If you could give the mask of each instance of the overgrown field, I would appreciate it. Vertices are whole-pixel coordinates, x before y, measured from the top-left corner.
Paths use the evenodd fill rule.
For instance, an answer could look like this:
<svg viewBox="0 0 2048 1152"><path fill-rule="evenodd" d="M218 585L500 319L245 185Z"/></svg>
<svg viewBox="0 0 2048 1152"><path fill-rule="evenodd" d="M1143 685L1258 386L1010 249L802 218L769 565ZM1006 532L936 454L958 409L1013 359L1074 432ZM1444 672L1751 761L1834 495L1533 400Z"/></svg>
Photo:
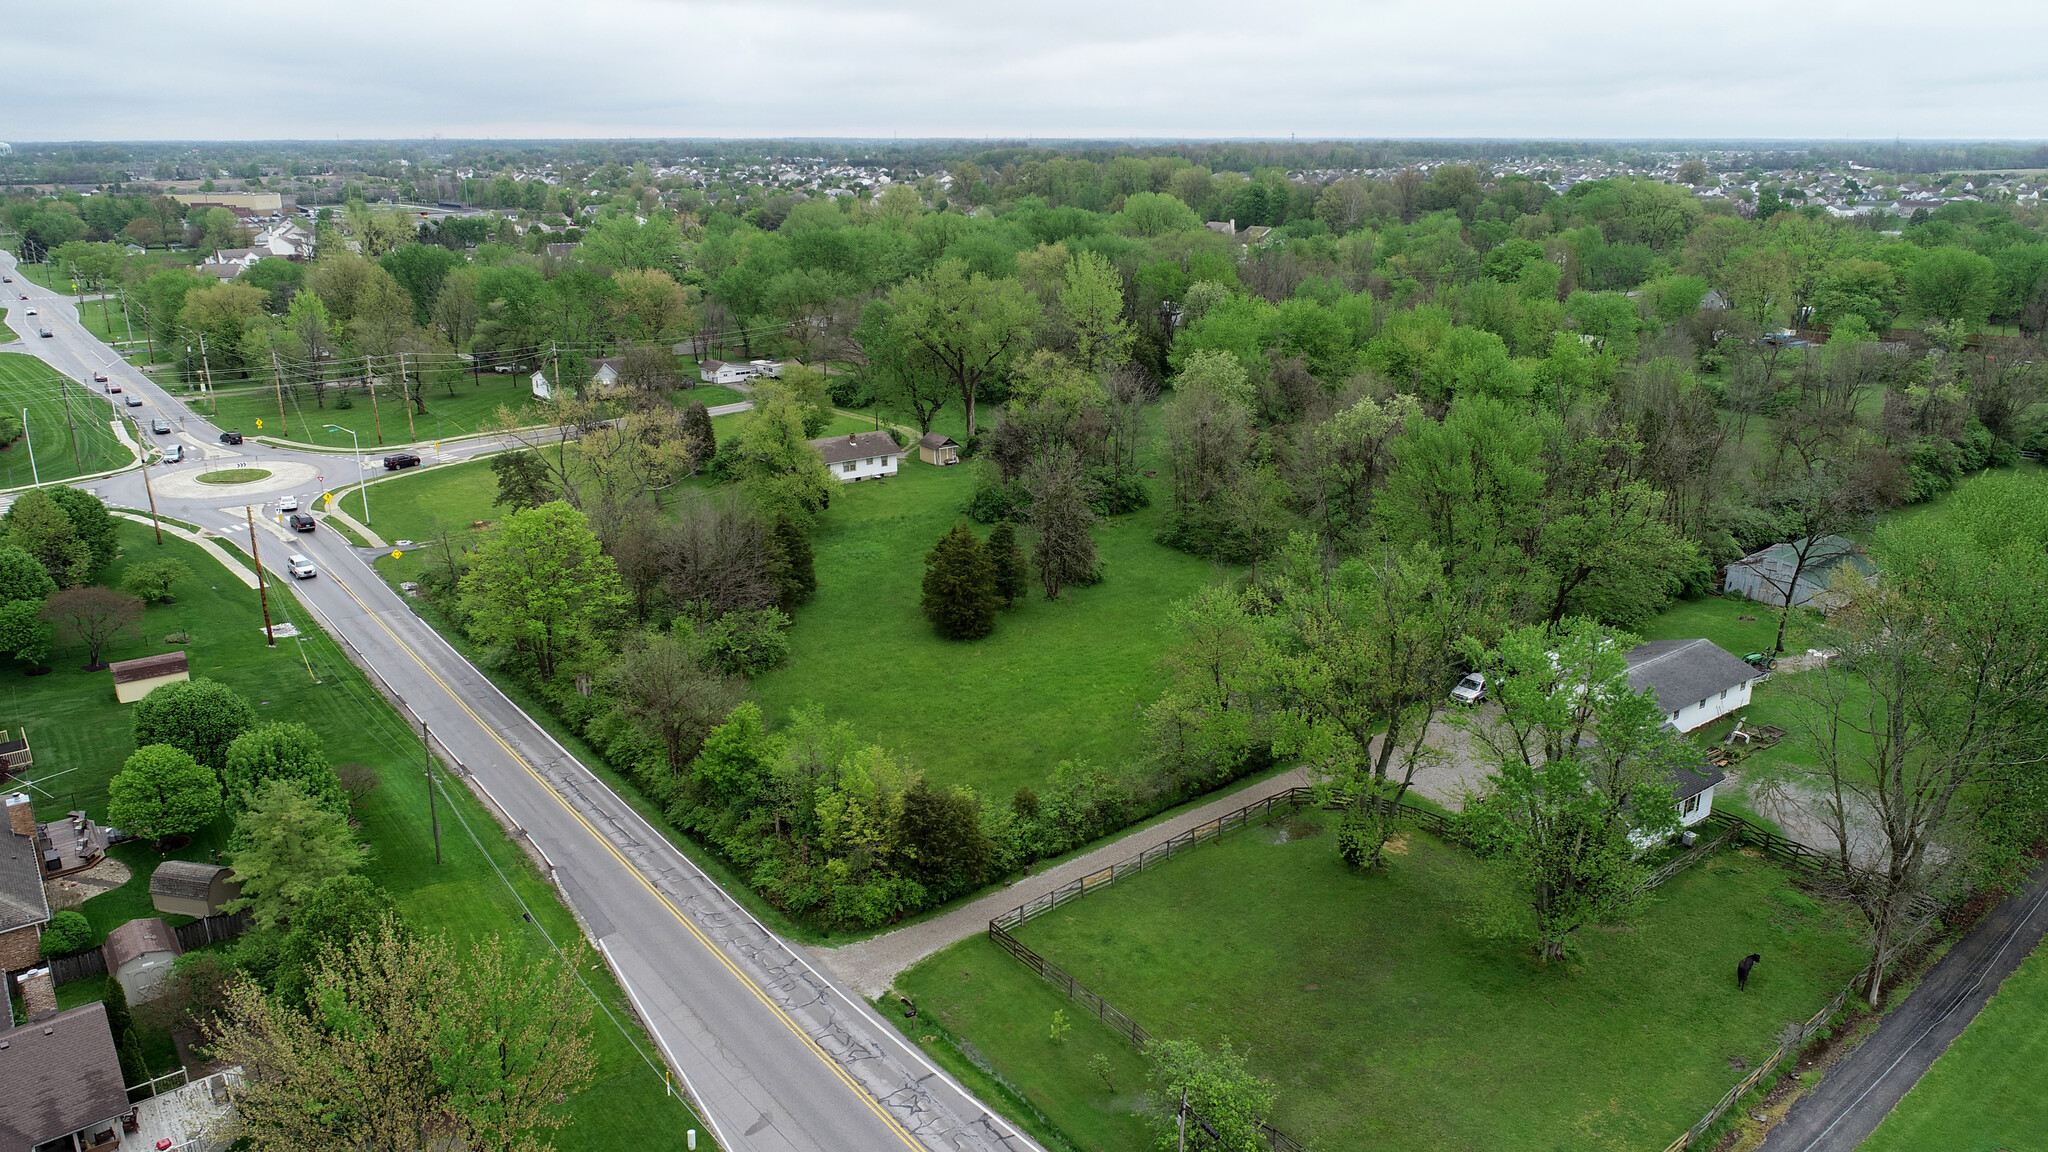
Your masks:
<svg viewBox="0 0 2048 1152"><path fill-rule="evenodd" d="M125 564L173 556L195 573L175 587L176 603L148 608L140 633L111 648L105 659L126 659L181 646L189 653L193 674L219 680L249 698L261 720L301 720L320 734L331 763L363 763L376 771L380 783L355 807L363 839L374 847L367 875L392 893L409 924L463 941L497 934L541 957L551 949L541 930L566 946L581 934L553 890L464 788L451 782L439 795L443 862L436 865L420 746L415 736L293 598L273 594L270 609L279 622L294 622L303 636L266 648L257 596L196 546L169 538L160 549L146 526L121 523L122 556L101 579L117 586ZM27 728L36 756L37 814L45 820L77 807L104 821L108 783L133 749L130 707L115 702L108 673L78 671L82 652L60 649L51 660L57 671L32 680L10 663L0 674L0 724ZM667 1096L661 1075L633 1047L659 1060L644 1034L629 1021L624 998L605 970L586 965L580 975L622 1028L600 1011L593 1014L597 1060L593 1086L575 1099L576 1122L552 1138L559 1149L612 1149L625 1129L650 1148L681 1148L683 1130L694 1124L683 1105ZM129 843L113 850L135 873L127 885L86 902L82 908L100 934L135 916L149 915L148 873L163 858L147 844ZM204 860L227 845L230 829L225 819L202 831L177 856ZM189 634L189 643L171 646L162 639L175 631Z"/></svg>
<svg viewBox="0 0 2048 1152"><path fill-rule="evenodd" d="M1083 758L1114 769L1142 754L1142 713L1165 685L1158 663L1167 641L1166 614L1172 604L1220 575L1214 564L1156 544L1158 508L1103 520L1094 531L1105 574L1096 586L1070 589L1049 603L1036 588L1021 605L1000 615L993 635L977 642L938 639L920 609L924 555L957 520L974 484L971 466L938 468L913 460L893 479L842 486L813 535L818 578L817 598L795 614L789 663L756 679L752 687L772 716L813 701L926 770L935 780L972 785L988 795L1006 797L1020 785L1038 787L1060 760Z"/></svg>
<svg viewBox="0 0 2048 1152"><path fill-rule="evenodd" d="M1318 1149L1634 1149L1662 1147L1773 1047L1776 1029L1815 1010L1858 969L1865 955L1842 910L1805 896L1767 860L1734 851L1715 856L1660 888L1637 924L1582 931L1578 956L1548 967L1515 942L1482 939L1467 927L1465 911L1497 879L1467 852L1413 832L1386 872L1362 874L1341 862L1324 816L1314 814L1237 834L1025 924L1016 935L1157 1034L1250 1048L1252 1067L1278 1084L1277 1126ZM1143 1065L1130 1047L981 936L934 955L899 978L898 987L1026 1096L1083 1148L1142 1147ZM936 1055L964 1064L961 1047L910 1020L901 1025ZM1734 964L1752 950L1765 957L1745 994L1735 988ZM1076 1022L1063 1041L1051 1038L1054 1011ZM1089 1066L1098 1052L1110 1060L1107 1080Z"/></svg>

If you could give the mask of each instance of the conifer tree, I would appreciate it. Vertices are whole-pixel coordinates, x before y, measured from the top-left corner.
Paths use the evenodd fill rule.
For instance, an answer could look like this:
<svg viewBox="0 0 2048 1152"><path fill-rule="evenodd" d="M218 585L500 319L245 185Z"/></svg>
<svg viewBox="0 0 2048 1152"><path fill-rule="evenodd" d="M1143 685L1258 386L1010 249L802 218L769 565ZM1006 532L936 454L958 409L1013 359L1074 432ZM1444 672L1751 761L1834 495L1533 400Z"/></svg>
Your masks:
<svg viewBox="0 0 2048 1152"><path fill-rule="evenodd" d="M813 550L803 529L788 517L779 517L770 534L771 559L770 570L780 589L778 604L786 612L810 600L815 594L817 585Z"/></svg>
<svg viewBox="0 0 2048 1152"><path fill-rule="evenodd" d="M926 556L922 608L941 637L951 639L979 639L993 631L996 607L995 573L983 543L965 523L957 523Z"/></svg>
<svg viewBox="0 0 2048 1152"><path fill-rule="evenodd" d="M987 549L995 580L995 593L1000 606L1007 608L1022 600L1027 595L1029 578L1026 562L1017 542L1015 527L1005 520L993 529L987 542Z"/></svg>
<svg viewBox="0 0 2048 1152"><path fill-rule="evenodd" d="M707 408L700 400L690 404L684 411L682 421L683 438L689 446L693 463L700 467L709 462L716 451L716 438L711 418Z"/></svg>

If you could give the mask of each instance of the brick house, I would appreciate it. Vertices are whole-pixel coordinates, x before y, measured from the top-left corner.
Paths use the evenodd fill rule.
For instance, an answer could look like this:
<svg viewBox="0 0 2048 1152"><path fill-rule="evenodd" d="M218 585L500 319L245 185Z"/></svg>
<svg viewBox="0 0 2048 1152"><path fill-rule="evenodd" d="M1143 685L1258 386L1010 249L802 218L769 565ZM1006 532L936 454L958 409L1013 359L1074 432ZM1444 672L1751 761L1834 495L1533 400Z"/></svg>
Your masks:
<svg viewBox="0 0 2048 1152"><path fill-rule="evenodd" d="M42 864L37 846L37 828L29 796L19 793L5 797L7 827L0 831L0 970L19 971L37 963L41 929L51 917L45 894Z"/></svg>

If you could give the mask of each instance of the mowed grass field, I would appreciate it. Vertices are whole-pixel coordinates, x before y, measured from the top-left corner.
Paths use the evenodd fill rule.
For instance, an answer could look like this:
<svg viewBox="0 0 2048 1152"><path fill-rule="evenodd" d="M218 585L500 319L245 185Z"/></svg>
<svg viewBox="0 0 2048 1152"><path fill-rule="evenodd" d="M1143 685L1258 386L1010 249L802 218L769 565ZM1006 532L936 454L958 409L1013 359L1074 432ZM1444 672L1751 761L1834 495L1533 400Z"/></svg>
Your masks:
<svg viewBox="0 0 2048 1152"><path fill-rule="evenodd" d="M495 428L500 407L510 407L521 424L529 421L531 394L528 374L501 375L486 373L474 378L463 376L452 393L436 383L425 394L426 414L413 413L411 425L395 379L379 383L374 407L366 390L350 387L351 408L336 408L343 388L330 384L319 401L308 386L273 388L267 380L229 383L217 380L218 426L239 429L247 436L265 436L347 450L353 443L348 435L325 430L330 424L355 431L365 452L378 448L468 435ZM199 410L211 412L210 404L198 403ZM282 422L279 409L280 390L283 402Z"/></svg>
<svg viewBox="0 0 2048 1152"><path fill-rule="evenodd" d="M1946 1152L1998 1152L2048 1148L2048 1044L2048 945L2043 945L2006 980L1983 1010L1861 1146L1861 1152L1914 1152L1936 1148Z"/></svg>
<svg viewBox="0 0 2048 1152"><path fill-rule="evenodd" d="M133 463L134 455L114 434L110 425L116 411L106 396L71 381L39 359L22 353L0 353L0 409L19 419L27 408L27 436L0 450L0 488L23 487L40 480L48 482L115 469ZM33 444L34 462L30 462L30 440Z"/></svg>
<svg viewBox="0 0 2048 1152"><path fill-rule="evenodd" d="M496 934L538 959L552 952L547 936L567 946L581 934L552 888L464 787L445 778L438 797L443 862L436 864L419 740L292 596L272 586L272 617L296 624L302 636L266 648L256 594L195 545L172 539L158 547L147 526L121 523L122 556L101 579L117 586L125 564L174 556L195 573L175 587L176 603L148 608L141 629L112 648L103 658L125 659L181 647L189 653L193 675L220 680L250 699L261 720L302 720L316 730L332 763L361 763L374 769L380 782L356 808L362 839L373 846L367 874L393 894L410 925L465 942ZM43 820L80 808L105 821L108 783L133 749L131 707L116 703L107 672L81 672L82 651L59 649L48 676L29 678L12 662L0 663L0 724L27 729L35 754L36 808ZM632 1131L637 1146L681 1149L686 1128L701 1127L679 1100L669 1097L648 1038L632 1023L625 998L603 968L587 957L580 973L603 1008L592 1013L597 1061L593 1087L575 1098L576 1122L552 1138L557 1149L617 1148L620 1131ZM130 843L113 850L135 873L127 885L84 903L83 910L100 933L149 911L148 876L161 857L147 843ZM222 819L200 833L177 855L202 860L227 847L232 828ZM165 643L162 637L181 630L191 637L183 646Z"/></svg>
<svg viewBox="0 0 2048 1152"><path fill-rule="evenodd" d="M1159 1036L1230 1042L1278 1086L1277 1126L1319 1150L1636 1149L1663 1147L1771 1049L1777 1029L1818 1009L1860 967L1865 954L1841 909L1810 900L1763 858L1719 853L1657 890L1647 914L1628 928L1582 930L1577 958L1546 967L1518 942L1481 939L1466 927L1466 908L1495 878L1467 852L1414 832L1383 873L1362 873L1342 863L1326 815L1315 814L1230 836L1025 924L1015 934ZM1085 1149L1143 1148L1143 1065L1130 1046L981 936L934 955L897 979L922 1015L899 1025L935 1055L963 1066L962 1050L919 1022L932 1015ZM1764 956L1745 994L1735 988L1734 964L1752 950ZM1063 1041L1050 1036L1056 1009L1075 1022ZM1108 1082L1088 1068L1098 1052L1110 1058Z"/></svg>

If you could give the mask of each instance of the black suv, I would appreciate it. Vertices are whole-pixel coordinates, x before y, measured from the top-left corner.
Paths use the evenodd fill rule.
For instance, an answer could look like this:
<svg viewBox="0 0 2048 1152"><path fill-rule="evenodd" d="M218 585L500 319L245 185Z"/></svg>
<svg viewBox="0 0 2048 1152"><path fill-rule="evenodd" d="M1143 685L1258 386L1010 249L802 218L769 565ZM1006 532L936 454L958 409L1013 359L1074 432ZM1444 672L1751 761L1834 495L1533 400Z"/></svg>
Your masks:
<svg viewBox="0 0 2048 1152"><path fill-rule="evenodd" d="M288 518L288 523L291 529L298 532L312 532L315 528L315 519L307 513L291 513Z"/></svg>
<svg viewBox="0 0 2048 1152"><path fill-rule="evenodd" d="M396 453L383 458L384 469L393 471L420 465L423 459L418 455L411 453Z"/></svg>
<svg viewBox="0 0 2048 1152"><path fill-rule="evenodd" d="M235 445L239 445L243 443L243 435L237 430L223 431L219 436L219 441L226 444Z"/></svg>

